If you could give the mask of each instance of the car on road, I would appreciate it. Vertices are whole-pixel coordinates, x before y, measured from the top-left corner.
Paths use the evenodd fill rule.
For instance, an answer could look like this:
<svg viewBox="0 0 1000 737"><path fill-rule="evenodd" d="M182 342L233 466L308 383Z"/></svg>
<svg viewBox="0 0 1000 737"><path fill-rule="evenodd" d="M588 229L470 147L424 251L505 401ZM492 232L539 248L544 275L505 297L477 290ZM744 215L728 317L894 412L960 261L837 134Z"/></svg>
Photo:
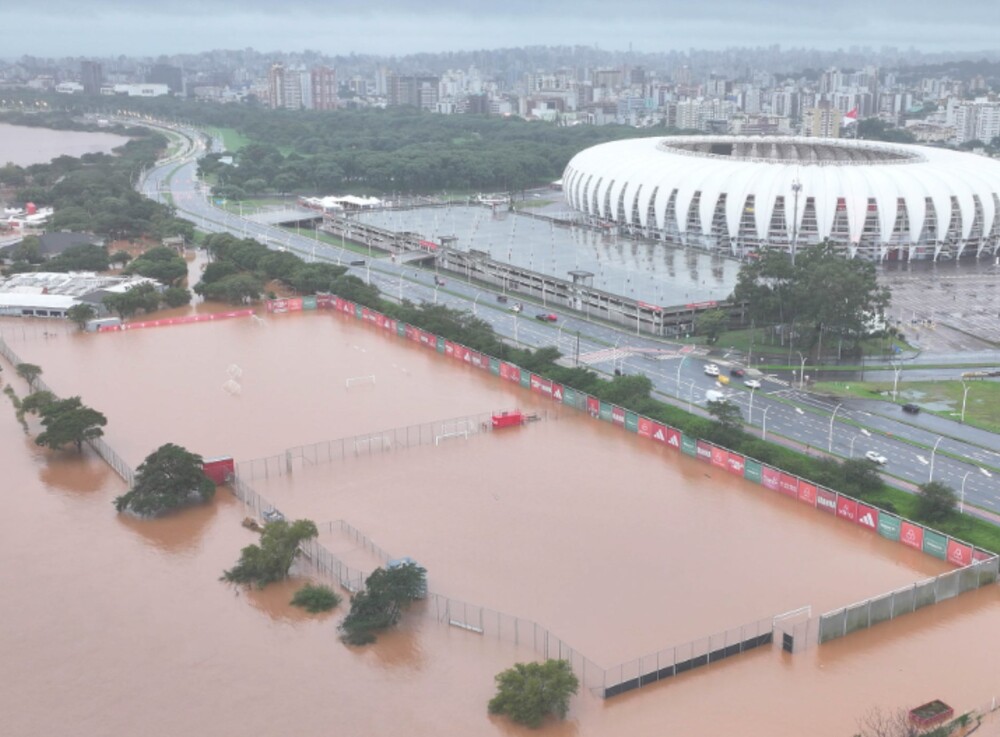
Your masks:
<svg viewBox="0 0 1000 737"><path fill-rule="evenodd" d="M442 278L436 276L435 275L434 280L435 285L440 286L444 286L447 282Z"/></svg>
<svg viewBox="0 0 1000 737"><path fill-rule="evenodd" d="M537 320L548 322L556 322L558 318L555 314L549 313L539 313L535 315Z"/></svg>
<svg viewBox="0 0 1000 737"><path fill-rule="evenodd" d="M745 374L745 369L738 367L733 367L729 369L729 374L734 377L743 377Z"/></svg>
<svg viewBox="0 0 1000 737"><path fill-rule="evenodd" d="M744 380L744 384L746 387L754 389L761 388L761 381L753 378Z"/></svg>
<svg viewBox="0 0 1000 737"><path fill-rule="evenodd" d="M887 458L876 451L870 450L865 453L865 458L879 465L883 465L887 463Z"/></svg>
<svg viewBox="0 0 1000 737"><path fill-rule="evenodd" d="M920 412L920 408L918 405L911 403L907 403L902 406L902 411L912 414L916 414Z"/></svg>
<svg viewBox="0 0 1000 737"><path fill-rule="evenodd" d="M709 363L704 368L704 373L709 376L714 376L716 377L720 375L720 370L718 365Z"/></svg>
<svg viewBox="0 0 1000 737"><path fill-rule="evenodd" d="M523 307L522 303L518 302L510 306L509 310L515 313L519 313L523 311Z"/></svg>

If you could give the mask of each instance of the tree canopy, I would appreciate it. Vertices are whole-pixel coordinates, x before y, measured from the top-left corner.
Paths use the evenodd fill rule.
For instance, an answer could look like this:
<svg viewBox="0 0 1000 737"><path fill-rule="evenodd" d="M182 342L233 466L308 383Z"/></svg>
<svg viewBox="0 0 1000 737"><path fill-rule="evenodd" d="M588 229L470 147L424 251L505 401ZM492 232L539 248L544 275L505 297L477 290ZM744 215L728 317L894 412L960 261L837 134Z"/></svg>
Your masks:
<svg viewBox="0 0 1000 737"><path fill-rule="evenodd" d="M550 659L545 662L519 663L495 676L498 693L489 701L488 709L490 714L505 714L516 722L535 728L540 726L546 716L551 715L564 719L568 711L570 697L578 692L579 681L567 661Z"/></svg>
<svg viewBox="0 0 1000 737"><path fill-rule="evenodd" d="M36 437L36 444L56 449L70 443L75 444L78 451L82 451L82 445L85 440L97 438L104 434L101 428L108 423L104 414L82 404L79 396L66 399L56 399L42 403L37 408L45 430Z"/></svg>
<svg viewBox="0 0 1000 737"><path fill-rule="evenodd" d="M797 334L809 334L813 345L822 339L822 331L829 330L855 343L870 332L889 304L890 290L878 284L874 264L857 259L848 259L829 242L816 246L800 249L793 264L789 254L774 250L765 250L742 266L732 297L734 301L747 303L747 315L759 324L795 324Z"/></svg>
<svg viewBox="0 0 1000 737"><path fill-rule="evenodd" d="M136 471L135 482L131 490L115 499L114 504L118 512L128 511L140 516L156 516L186 505L209 501L215 494L215 484L202 472L202 457L174 444L168 443L161 446L148 456Z"/></svg>
<svg viewBox="0 0 1000 737"><path fill-rule="evenodd" d="M150 249L130 262L124 269L125 274L137 274L154 279L166 285L178 285L187 275L187 263L177 252L170 248L161 246Z"/></svg>
<svg viewBox="0 0 1000 737"><path fill-rule="evenodd" d="M956 492L944 483L936 481L932 481L919 486L917 492L917 502L915 514L921 521L932 523L939 522L948 517L954 510L957 500Z"/></svg>
<svg viewBox="0 0 1000 737"><path fill-rule="evenodd" d="M410 561L393 567L376 569L365 581L365 589L355 594L351 601L351 610L340 626L343 640L349 644L358 645L373 642L376 637L375 632L395 625L408 605L413 601L426 595L426 570Z"/></svg>
<svg viewBox="0 0 1000 737"><path fill-rule="evenodd" d="M242 549L240 558L236 565L223 573L221 580L233 583L252 585L262 588L269 584L286 578L297 554L299 544L318 535L317 527L311 520L303 519L291 523L281 520L267 523L261 534L260 543L247 546Z"/></svg>

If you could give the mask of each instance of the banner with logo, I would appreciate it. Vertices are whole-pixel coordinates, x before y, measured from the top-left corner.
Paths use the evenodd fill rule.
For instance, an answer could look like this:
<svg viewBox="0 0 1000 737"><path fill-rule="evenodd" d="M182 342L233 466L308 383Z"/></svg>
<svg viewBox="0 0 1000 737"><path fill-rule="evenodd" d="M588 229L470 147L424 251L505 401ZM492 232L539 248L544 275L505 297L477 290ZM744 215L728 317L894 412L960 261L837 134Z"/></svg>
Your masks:
<svg viewBox="0 0 1000 737"><path fill-rule="evenodd" d="M500 376L500 363L499 359L491 357L489 358L490 364L489 369L491 374L495 376Z"/></svg>
<svg viewBox="0 0 1000 737"><path fill-rule="evenodd" d="M445 348L446 340L441 336L435 336L436 338L435 347L438 353L445 353Z"/></svg>
<svg viewBox="0 0 1000 737"><path fill-rule="evenodd" d="M562 385L552 381L551 388L552 386L552 392L551 397L553 400L562 403L564 394L564 389Z"/></svg>
<svg viewBox="0 0 1000 737"><path fill-rule="evenodd" d="M762 465L758 462L747 457L744 461L744 478L759 484L762 480Z"/></svg>
<svg viewBox="0 0 1000 737"><path fill-rule="evenodd" d="M452 358L456 358L456 344L450 341L445 341L445 356Z"/></svg>
<svg viewBox="0 0 1000 737"><path fill-rule="evenodd" d="M612 405L611 421L615 424L623 427L625 423L625 410L617 405Z"/></svg>
<svg viewBox="0 0 1000 737"><path fill-rule="evenodd" d="M816 505L819 510L832 514L836 514L838 506L838 497L837 493L821 487L817 489Z"/></svg>
<svg viewBox="0 0 1000 737"><path fill-rule="evenodd" d="M681 451L685 454L693 457L697 455L697 444L695 439L685 434L682 434L681 439Z"/></svg>
<svg viewBox="0 0 1000 737"><path fill-rule="evenodd" d="M874 507L858 502L858 516L856 520L859 525L873 531L878 530L878 523L879 511Z"/></svg>
<svg viewBox="0 0 1000 737"><path fill-rule="evenodd" d="M600 418L600 401L595 397L588 395L586 396L587 410L591 417L596 419Z"/></svg>
<svg viewBox="0 0 1000 737"><path fill-rule="evenodd" d="M924 531L923 527L907 521L903 520L901 524L900 536L899 541L903 544L918 550L923 550L923 535Z"/></svg>
<svg viewBox="0 0 1000 737"><path fill-rule="evenodd" d="M727 456L727 468L730 473L742 477L744 476L744 460L743 456L732 452L729 452Z"/></svg>
<svg viewBox="0 0 1000 737"><path fill-rule="evenodd" d="M302 297L302 306L303 310L313 310L317 309L317 297L313 295L314 296L306 296Z"/></svg>
<svg viewBox="0 0 1000 737"><path fill-rule="evenodd" d="M815 485L800 479L798 485L798 498L799 500L812 506L816 505L817 490Z"/></svg>
<svg viewBox="0 0 1000 737"><path fill-rule="evenodd" d="M762 468L761 485L769 489L777 491L779 490L780 482L780 472L777 470L768 466L763 466Z"/></svg>
<svg viewBox="0 0 1000 737"><path fill-rule="evenodd" d="M972 562L972 548L953 539L949 539L947 545L947 560L957 566L962 567L968 565Z"/></svg>
<svg viewBox="0 0 1000 737"><path fill-rule="evenodd" d="M932 530L924 528L923 551L933 556L943 560L947 558L947 544L948 538L945 536Z"/></svg>
<svg viewBox="0 0 1000 737"><path fill-rule="evenodd" d="M335 307L336 299L330 294L319 294L315 296L317 309L329 309Z"/></svg>
<svg viewBox="0 0 1000 737"><path fill-rule="evenodd" d="M728 451L722 449L715 446L711 446L711 465L724 469L728 467L728 458L729 454Z"/></svg>
<svg viewBox="0 0 1000 737"><path fill-rule="evenodd" d="M706 441L699 439L696 442L696 457L703 461L708 462L712 462L712 445Z"/></svg>
<svg viewBox="0 0 1000 737"><path fill-rule="evenodd" d="M799 488L799 479L796 477L782 472L779 477L779 491L784 494L794 498L798 498Z"/></svg>
<svg viewBox="0 0 1000 737"><path fill-rule="evenodd" d="M359 319L363 319L363 309L361 305L357 304L355 306L355 317Z"/></svg>
<svg viewBox="0 0 1000 737"><path fill-rule="evenodd" d="M878 531L881 536L892 541L899 541L900 537L900 518L883 511L878 515Z"/></svg>
<svg viewBox="0 0 1000 737"><path fill-rule="evenodd" d="M520 384L522 388L530 389L531 385L530 380L530 372L526 370L520 370Z"/></svg>
<svg viewBox="0 0 1000 737"><path fill-rule="evenodd" d="M476 351L470 351L467 349L466 360L474 367L484 371L488 371L490 367L489 362L489 357Z"/></svg>
<svg viewBox="0 0 1000 737"><path fill-rule="evenodd" d="M552 389L551 381L533 373L530 376L530 387L532 391L546 395L551 397Z"/></svg>
<svg viewBox="0 0 1000 737"><path fill-rule="evenodd" d="M625 429L631 432L638 433L639 417L637 413L627 410L625 413Z"/></svg>
<svg viewBox="0 0 1000 737"><path fill-rule="evenodd" d="M613 404L599 400L599 416L601 420L609 422L612 420L613 408Z"/></svg>
<svg viewBox="0 0 1000 737"><path fill-rule="evenodd" d="M653 421L645 417L639 417L636 431L638 435L645 437L651 437L653 432Z"/></svg>
<svg viewBox="0 0 1000 737"><path fill-rule="evenodd" d="M840 496L837 501L837 516L854 522L858 517L858 505L857 501L847 497Z"/></svg>
<svg viewBox="0 0 1000 737"><path fill-rule="evenodd" d="M582 395L579 395L577 391L570 387L567 386L563 388L563 403L569 406L575 407L579 409L585 409L579 404L582 399Z"/></svg>
<svg viewBox="0 0 1000 737"><path fill-rule="evenodd" d="M979 562L991 559L996 556L992 553L978 549L974 549L972 553L972 557L974 562Z"/></svg>
<svg viewBox="0 0 1000 737"><path fill-rule="evenodd" d="M402 322L397 322L396 330L397 336L403 338L407 338L409 334L408 330L409 326Z"/></svg>
<svg viewBox="0 0 1000 737"><path fill-rule="evenodd" d="M512 382L520 383L520 368L513 364L502 362L501 365L501 377Z"/></svg>

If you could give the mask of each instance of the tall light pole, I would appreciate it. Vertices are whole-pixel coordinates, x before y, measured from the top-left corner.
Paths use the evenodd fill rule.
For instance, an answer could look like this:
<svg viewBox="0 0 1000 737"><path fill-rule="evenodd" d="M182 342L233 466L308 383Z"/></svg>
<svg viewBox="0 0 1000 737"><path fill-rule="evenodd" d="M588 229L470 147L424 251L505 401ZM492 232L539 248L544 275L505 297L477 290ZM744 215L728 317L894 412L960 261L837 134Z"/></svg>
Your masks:
<svg viewBox="0 0 1000 737"><path fill-rule="evenodd" d="M963 477L961 486L960 507L959 509L960 513L964 513L964 506L965 484L967 477L973 472L969 470ZM989 478L992 478L992 474L986 469L978 466L980 473Z"/></svg>
<svg viewBox="0 0 1000 737"><path fill-rule="evenodd" d="M832 452L833 434L833 430L835 418L837 413L841 407L843 403L839 403L836 407L831 415L829 430L828 448L828 452Z"/></svg>
<svg viewBox="0 0 1000 737"><path fill-rule="evenodd" d="M934 461L937 447L943 438L943 436L939 436L933 447L930 460L929 473L929 477L928 481L931 482L933 479Z"/></svg>
<svg viewBox="0 0 1000 737"><path fill-rule="evenodd" d="M765 408L763 415L762 432L762 440L766 440L766 421L767 411L775 405L770 405Z"/></svg>
<svg viewBox="0 0 1000 737"><path fill-rule="evenodd" d="M478 292L475 297L473 305L473 312L474 316L478 316L477 307L478 299L482 296L482 292Z"/></svg>
<svg viewBox="0 0 1000 737"><path fill-rule="evenodd" d="M853 446L860 434L870 438L870 432L864 428L860 428L859 433L852 437L850 444L849 458L853 458Z"/></svg>
<svg viewBox="0 0 1000 737"><path fill-rule="evenodd" d="M754 392L756 387L751 387L750 394L749 406L748 411L748 424L752 424L752 418L753 404Z"/></svg>
<svg viewBox="0 0 1000 737"><path fill-rule="evenodd" d="M681 370L684 363L686 361L690 354L686 354L682 357L678 367L677 374L678 396L680 395L681 387Z"/></svg>
<svg viewBox="0 0 1000 737"><path fill-rule="evenodd" d="M800 391L804 386L804 366L807 360L807 358L800 351L796 351L800 357L801 360L800 365Z"/></svg>
<svg viewBox="0 0 1000 737"><path fill-rule="evenodd" d="M971 387L964 381L962 381L963 389L963 398L961 414L961 422L964 423L964 419L965 415L967 398L968 393Z"/></svg>
<svg viewBox="0 0 1000 737"><path fill-rule="evenodd" d="M798 205L799 195L802 189L801 183L796 178L791 185L794 200L793 215L793 224L791 251L791 262L794 267L795 264L796 253L797 247L798 225Z"/></svg>
<svg viewBox="0 0 1000 737"><path fill-rule="evenodd" d="M893 368L894 372L893 393L892 394L893 398L893 402L895 402L897 397L897 389L900 371L902 366L894 362L890 362L890 364Z"/></svg>

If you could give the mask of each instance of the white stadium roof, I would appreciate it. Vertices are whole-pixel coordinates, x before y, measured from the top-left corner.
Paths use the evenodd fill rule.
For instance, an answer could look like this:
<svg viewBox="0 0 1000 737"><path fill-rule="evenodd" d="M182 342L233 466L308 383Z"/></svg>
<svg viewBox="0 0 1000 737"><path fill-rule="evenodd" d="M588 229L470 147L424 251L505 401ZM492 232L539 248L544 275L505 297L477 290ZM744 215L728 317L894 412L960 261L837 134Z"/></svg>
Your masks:
<svg viewBox="0 0 1000 737"><path fill-rule="evenodd" d="M615 224L654 238L740 253L762 246L804 246L829 239L853 255L860 251L867 258L931 258L996 253L1000 234L1000 163L984 157L945 149L848 140L774 137L697 136L631 139L598 145L578 153L568 164L563 176L566 201L593 221Z"/></svg>

